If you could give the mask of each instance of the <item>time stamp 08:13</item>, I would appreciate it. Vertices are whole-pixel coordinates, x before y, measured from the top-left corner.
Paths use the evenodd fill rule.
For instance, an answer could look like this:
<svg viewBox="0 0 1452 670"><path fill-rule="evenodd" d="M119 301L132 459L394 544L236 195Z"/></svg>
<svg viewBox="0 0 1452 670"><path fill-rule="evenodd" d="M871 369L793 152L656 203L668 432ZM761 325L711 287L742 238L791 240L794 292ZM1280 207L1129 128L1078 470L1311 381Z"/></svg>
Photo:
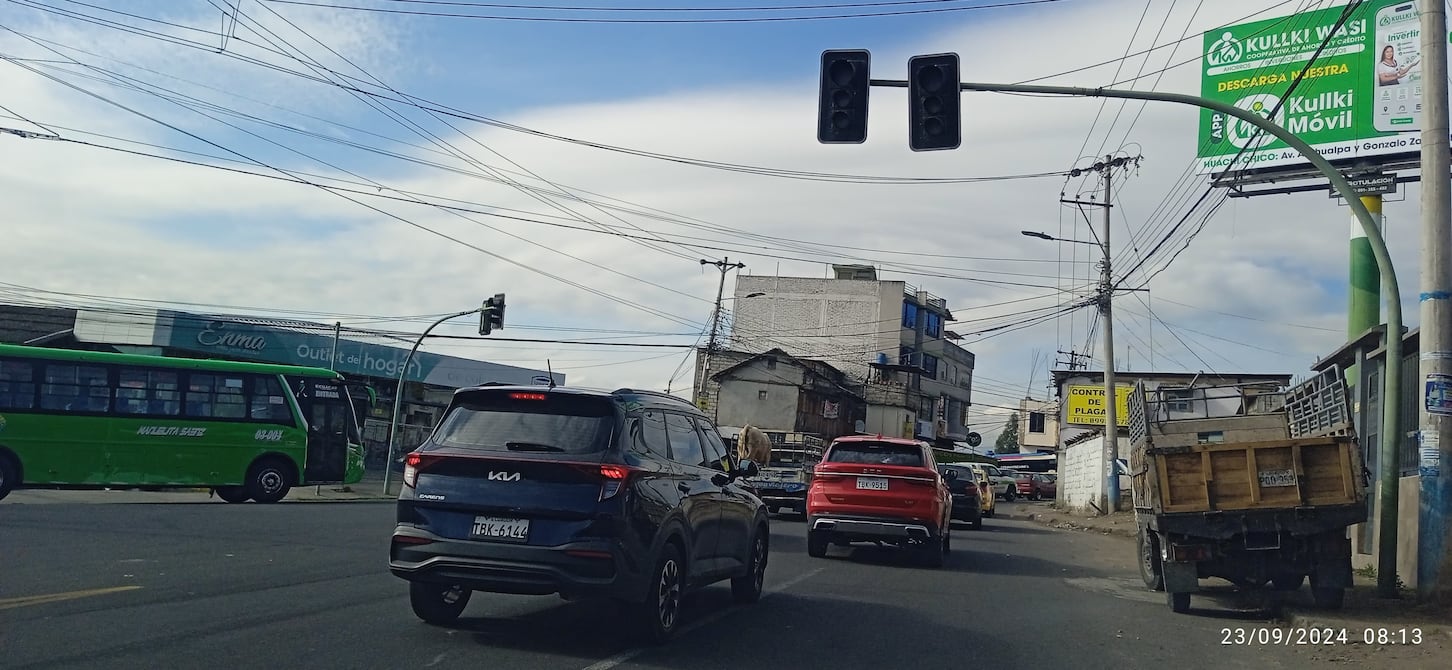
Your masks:
<svg viewBox="0 0 1452 670"><path fill-rule="evenodd" d="M1386 646L1391 645L1421 645L1425 637L1421 628L1371 628L1357 629L1322 627L1292 628L1257 627L1253 628L1222 628L1220 644L1225 645L1279 645L1288 646L1357 644Z"/></svg>

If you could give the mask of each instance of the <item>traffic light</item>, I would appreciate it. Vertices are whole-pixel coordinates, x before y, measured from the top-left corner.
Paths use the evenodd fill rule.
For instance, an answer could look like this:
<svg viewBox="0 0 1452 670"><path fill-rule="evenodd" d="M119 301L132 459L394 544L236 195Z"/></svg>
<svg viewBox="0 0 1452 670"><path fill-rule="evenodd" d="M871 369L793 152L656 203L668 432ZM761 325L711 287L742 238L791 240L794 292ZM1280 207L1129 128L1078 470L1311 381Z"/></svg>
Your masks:
<svg viewBox="0 0 1452 670"><path fill-rule="evenodd" d="M481 315L479 331L480 335L489 335L493 329L503 329L504 325L505 303L505 294L499 293L486 300L481 311Z"/></svg>
<svg viewBox="0 0 1452 670"><path fill-rule="evenodd" d="M908 92L909 96L909 132L910 148L914 151L925 151L957 149L961 143L959 56L955 53L911 57L909 64Z"/></svg>
<svg viewBox="0 0 1452 670"><path fill-rule="evenodd" d="M828 144L865 143L867 131L868 105L870 86L870 53L866 50L826 50L822 54L819 112L818 137L820 143Z"/></svg>

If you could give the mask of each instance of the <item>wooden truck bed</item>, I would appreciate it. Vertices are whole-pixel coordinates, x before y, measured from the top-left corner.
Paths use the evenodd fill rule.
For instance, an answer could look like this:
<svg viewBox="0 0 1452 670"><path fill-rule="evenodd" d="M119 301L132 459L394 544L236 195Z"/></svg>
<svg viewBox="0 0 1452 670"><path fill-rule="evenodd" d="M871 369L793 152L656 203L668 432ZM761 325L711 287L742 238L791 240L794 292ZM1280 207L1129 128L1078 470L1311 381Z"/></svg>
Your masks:
<svg viewBox="0 0 1452 670"><path fill-rule="evenodd" d="M1211 444L1147 449L1133 479L1136 506L1156 514L1242 510L1260 510L1359 504L1364 503L1365 490L1361 485L1362 463L1357 442L1353 436L1332 436L1223 444Z"/></svg>

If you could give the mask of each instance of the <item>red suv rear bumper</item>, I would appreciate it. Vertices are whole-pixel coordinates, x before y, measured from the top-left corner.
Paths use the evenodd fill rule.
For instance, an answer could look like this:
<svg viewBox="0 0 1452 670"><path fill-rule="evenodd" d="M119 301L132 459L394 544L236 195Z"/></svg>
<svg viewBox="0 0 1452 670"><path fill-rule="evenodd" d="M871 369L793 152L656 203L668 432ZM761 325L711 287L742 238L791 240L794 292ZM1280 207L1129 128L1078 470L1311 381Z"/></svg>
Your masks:
<svg viewBox="0 0 1452 670"><path fill-rule="evenodd" d="M857 515L842 515L822 514L808 517L808 527L811 531L829 534L833 539L841 541L904 540L921 540L925 541L938 536L939 531L938 524L898 518Z"/></svg>

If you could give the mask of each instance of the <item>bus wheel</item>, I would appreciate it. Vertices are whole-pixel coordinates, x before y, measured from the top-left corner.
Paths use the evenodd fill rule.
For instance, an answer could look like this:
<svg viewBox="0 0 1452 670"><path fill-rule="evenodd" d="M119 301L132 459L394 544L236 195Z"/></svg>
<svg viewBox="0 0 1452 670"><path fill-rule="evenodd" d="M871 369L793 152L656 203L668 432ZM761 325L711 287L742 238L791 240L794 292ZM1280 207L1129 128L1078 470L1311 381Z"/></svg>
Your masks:
<svg viewBox="0 0 1452 670"><path fill-rule="evenodd" d="M219 498L228 503L242 503L250 499L244 486L225 486L223 487L218 487L214 490Z"/></svg>
<svg viewBox="0 0 1452 670"><path fill-rule="evenodd" d="M4 453L0 453L0 499L5 498L19 483L19 476L18 469L15 465Z"/></svg>
<svg viewBox="0 0 1452 670"><path fill-rule="evenodd" d="M268 458L259 461L250 468L245 488L246 496L257 502L265 504L276 503L285 497L291 488L291 469L280 459Z"/></svg>

